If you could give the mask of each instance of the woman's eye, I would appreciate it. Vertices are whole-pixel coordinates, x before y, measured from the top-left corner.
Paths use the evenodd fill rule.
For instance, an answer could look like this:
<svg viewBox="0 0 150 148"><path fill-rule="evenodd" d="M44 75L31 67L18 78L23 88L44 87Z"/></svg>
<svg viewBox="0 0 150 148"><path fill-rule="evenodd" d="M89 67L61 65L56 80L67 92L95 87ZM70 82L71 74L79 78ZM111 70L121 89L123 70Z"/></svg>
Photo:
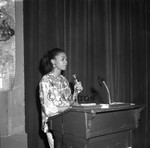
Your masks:
<svg viewBox="0 0 150 148"><path fill-rule="evenodd" d="M67 59L63 58L62 61L67 61Z"/></svg>

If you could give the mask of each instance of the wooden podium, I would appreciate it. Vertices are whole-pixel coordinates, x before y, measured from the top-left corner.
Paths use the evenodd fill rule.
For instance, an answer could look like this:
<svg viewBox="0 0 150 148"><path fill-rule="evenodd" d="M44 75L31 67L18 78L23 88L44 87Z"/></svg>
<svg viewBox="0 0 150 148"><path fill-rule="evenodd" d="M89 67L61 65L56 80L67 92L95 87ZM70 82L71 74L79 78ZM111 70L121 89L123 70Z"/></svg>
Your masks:
<svg viewBox="0 0 150 148"><path fill-rule="evenodd" d="M55 143L55 148L132 148L132 131L136 128L138 127L138 121L140 118L140 112L142 111L143 107L144 106L134 105L125 104L123 105L110 105L109 108L103 108L102 109L100 105L90 106L75 106L62 114L56 116L49 119L49 126L52 131L54 135Z"/></svg>

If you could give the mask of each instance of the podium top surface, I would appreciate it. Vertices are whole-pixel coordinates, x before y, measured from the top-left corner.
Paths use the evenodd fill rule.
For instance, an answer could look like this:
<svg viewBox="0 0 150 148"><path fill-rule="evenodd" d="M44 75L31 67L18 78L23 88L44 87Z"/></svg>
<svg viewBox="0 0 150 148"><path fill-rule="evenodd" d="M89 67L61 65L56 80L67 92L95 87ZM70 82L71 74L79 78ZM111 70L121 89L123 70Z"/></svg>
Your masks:
<svg viewBox="0 0 150 148"><path fill-rule="evenodd" d="M50 119L53 119L66 114L70 112L82 113L93 114L97 114L109 112L115 112L129 110L135 110L139 109L137 110L142 111L144 109L144 105L137 105L130 103L120 103L116 104L110 104L112 105L104 104L88 105L82 106L84 105L79 105L73 106L65 111L61 113L60 113L57 115L50 117Z"/></svg>
<svg viewBox="0 0 150 148"><path fill-rule="evenodd" d="M114 104L116 103L109 105L108 104L104 104L90 105L89 106L87 105L83 106L83 105L74 106L67 111L71 111L84 112L94 113L107 112L117 111L120 110L118 111L122 110L126 110L139 109L139 108L143 109L145 107L142 105L137 105L130 103L120 103L116 104L118 103Z"/></svg>

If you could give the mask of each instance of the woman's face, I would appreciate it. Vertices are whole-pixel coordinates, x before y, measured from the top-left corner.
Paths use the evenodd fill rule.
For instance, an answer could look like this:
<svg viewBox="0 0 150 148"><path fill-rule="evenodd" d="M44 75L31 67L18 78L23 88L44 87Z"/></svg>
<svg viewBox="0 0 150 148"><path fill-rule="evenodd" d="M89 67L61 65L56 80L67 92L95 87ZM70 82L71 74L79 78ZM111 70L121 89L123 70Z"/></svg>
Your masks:
<svg viewBox="0 0 150 148"><path fill-rule="evenodd" d="M65 53L62 52L55 56L55 59L52 60L52 62L55 70L56 69L62 71L66 70L67 64L67 57Z"/></svg>

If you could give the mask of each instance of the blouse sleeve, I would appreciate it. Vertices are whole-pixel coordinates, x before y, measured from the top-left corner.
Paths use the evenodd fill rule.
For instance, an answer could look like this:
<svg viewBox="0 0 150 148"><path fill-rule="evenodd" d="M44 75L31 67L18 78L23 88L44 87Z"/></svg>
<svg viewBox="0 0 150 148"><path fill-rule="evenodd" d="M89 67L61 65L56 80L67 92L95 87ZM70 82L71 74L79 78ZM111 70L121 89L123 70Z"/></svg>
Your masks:
<svg viewBox="0 0 150 148"><path fill-rule="evenodd" d="M49 83L51 82L45 81L41 81L39 84L39 86L40 90L39 88L40 97L41 105L44 112L48 117L52 116L58 113L58 109L57 106L54 105L52 99L51 100L50 95L51 97L53 92L51 91L53 86L53 85Z"/></svg>

